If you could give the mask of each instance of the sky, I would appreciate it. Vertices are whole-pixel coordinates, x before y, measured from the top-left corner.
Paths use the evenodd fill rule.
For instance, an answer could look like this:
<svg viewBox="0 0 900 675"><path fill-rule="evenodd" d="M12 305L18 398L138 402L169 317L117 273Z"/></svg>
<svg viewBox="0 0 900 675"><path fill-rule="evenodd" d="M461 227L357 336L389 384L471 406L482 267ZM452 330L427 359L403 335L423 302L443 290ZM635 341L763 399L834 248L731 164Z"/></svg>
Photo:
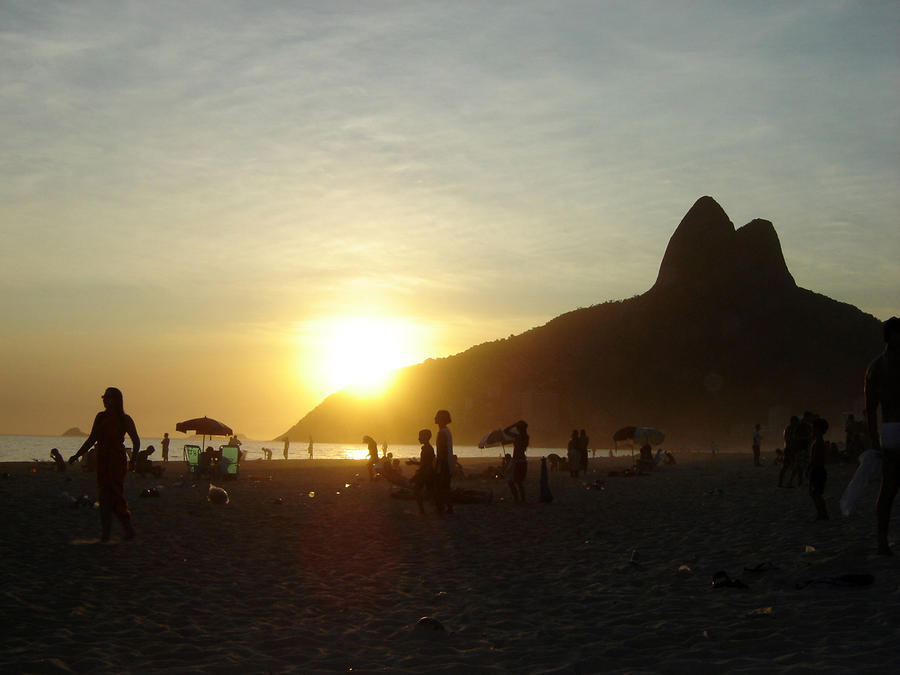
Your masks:
<svg viewBox="0 0 900 675"><path fill-rule="evenodd" d="M88 430L106 386L119 386L142 435L159 435L184 419L208 414L252 438L270 439L285 431L332 392L357 380L377 392L378 373L528 330L572 309L639 295L651 287L670 236L697 197L711 194L738 227L757 217L772 221L797 284L859 307L881 319L900 313L900 40L900 2L528 2L234 2L0 1L0 434L58 434L73 425Z"/></svg>

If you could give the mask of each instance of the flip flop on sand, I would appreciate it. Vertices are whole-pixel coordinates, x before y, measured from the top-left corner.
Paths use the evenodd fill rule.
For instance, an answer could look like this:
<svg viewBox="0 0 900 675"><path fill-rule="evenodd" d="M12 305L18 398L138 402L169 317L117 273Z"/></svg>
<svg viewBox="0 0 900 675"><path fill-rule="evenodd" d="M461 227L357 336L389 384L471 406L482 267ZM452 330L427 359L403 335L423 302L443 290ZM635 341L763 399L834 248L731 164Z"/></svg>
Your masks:
<svg viewBox="0 0 900 675"><path fill-rule="evenodd" d="M847 587L857 587L868 586L874 583L874 576L867 573L850 573L832 577L824 577L808 580L804 582L798 582L794 587L799 590L813 584L826 584L834 586Z"/></svg>
<svg viewBox="0 0 900 675"><path fill-rule="evenodd" d="M739 579L732 579L725 571L721 570L715 573L712 578L712 586L714 589L725 588L736 588L747 589L749 587Z"/></svg>

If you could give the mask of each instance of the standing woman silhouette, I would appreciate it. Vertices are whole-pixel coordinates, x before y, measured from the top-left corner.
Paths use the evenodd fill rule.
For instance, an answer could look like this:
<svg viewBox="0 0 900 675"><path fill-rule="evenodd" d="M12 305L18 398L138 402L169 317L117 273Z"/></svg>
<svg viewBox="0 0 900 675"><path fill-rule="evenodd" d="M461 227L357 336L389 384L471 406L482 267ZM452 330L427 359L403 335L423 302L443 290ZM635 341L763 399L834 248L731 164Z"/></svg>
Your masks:
<svg viewBox="0 0 900 675"><path fill-rule="evenodd" d="M135 457L140 448L140 441L133 419L124 412L122 392L118 388L109 387L101 397L105 409L97 414L89 436L81 447L69 460L70 465L96 444L98 497L103 541L109 541L112 516L114 512L122 525L125 540L134 538L135 532L131 522L131 516L124 494L124 482L128 467L128 461L123 442L126 433L133 443L132 452Z"/></svg>

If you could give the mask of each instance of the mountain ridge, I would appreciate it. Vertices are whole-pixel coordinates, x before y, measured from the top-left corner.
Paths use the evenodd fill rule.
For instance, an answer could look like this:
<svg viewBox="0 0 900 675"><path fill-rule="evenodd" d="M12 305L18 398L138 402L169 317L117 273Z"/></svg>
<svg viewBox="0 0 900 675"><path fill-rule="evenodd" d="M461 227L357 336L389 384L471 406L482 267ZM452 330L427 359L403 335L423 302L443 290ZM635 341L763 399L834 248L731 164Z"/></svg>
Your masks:
<svg viewBox="0 0 900 675"><path fill-rule="evenodd" d="M665 430L673 447L740 442L757 421L766 428L766 444L780 445L780 431L789 416L810 409L821 413L837 429L841 412L858 409L865 366L881 349L880 322L853 306L797 286L787 267L773 223L757 218L737 230L719 204L709 196L698 199L675 229L662 260L656 282L642 295L569 311L519 335L474 346L458 354L401 369L386 394L377 400L362 399L346 390L330 395L285 433L292 439L358 443L363 434L397 443L414 443L418 428L430 427L436 409L448 408L455 419L452 427L457 444L474 444L486 431L522 418L528 420L533 446L563 447L571 428L586 428L597 446L606 448L615 429L626 425L655 426Z"/></svg>

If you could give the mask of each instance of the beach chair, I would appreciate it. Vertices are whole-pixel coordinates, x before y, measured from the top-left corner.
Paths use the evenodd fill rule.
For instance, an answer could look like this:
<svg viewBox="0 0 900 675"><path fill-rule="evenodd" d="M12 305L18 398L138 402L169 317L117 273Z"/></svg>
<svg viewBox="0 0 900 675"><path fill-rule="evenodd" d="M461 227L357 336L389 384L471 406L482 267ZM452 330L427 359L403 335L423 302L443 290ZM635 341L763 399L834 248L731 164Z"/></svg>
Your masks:
<svg viewBox="0 0 900 675"><path fill-rule="evenodd" d="M189 472L193 474L199 474L200 468L200 447L195 445L185 445L183 448L183 453L184 461L187 463Z"/></svg>
<svg viewBox="0 0 900 675"><path fill-rule="evenodd" d="M219 471L222 476L227 478L236 479L238 473L239 465L240 451L239 447L230 445L220 447L221 456L219 464Z"/></svg>

